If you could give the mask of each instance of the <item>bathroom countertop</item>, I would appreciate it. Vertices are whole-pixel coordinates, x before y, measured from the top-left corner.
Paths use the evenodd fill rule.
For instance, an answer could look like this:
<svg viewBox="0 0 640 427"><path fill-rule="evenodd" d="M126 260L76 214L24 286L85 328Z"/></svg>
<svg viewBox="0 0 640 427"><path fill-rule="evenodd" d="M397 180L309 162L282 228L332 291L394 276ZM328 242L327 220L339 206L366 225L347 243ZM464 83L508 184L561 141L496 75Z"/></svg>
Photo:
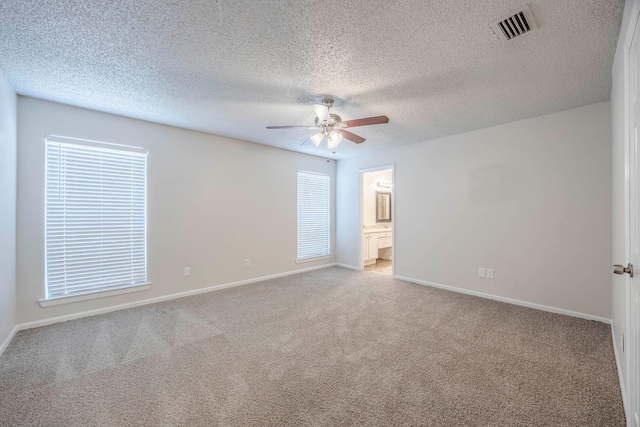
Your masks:
<svg viewBox="0 0 640 427"><path fill-rule="evenodd" d="M371 233L388 232L392 232L392 228L391 225L385 226L387 225L372 225L370 226L363 226L363 232L366 233Z"/></svg>

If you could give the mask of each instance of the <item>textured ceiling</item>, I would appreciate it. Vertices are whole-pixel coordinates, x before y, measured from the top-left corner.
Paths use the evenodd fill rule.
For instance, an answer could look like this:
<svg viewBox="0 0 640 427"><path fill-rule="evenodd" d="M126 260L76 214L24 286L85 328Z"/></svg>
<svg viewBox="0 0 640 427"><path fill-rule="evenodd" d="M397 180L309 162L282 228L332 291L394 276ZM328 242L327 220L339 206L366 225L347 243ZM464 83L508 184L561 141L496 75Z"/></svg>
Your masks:
<svg viewBox="0 0 640 427"><path fill-rule="evenodd" d="M0 5L0 66L17 93L308 153L340 159L611 99L611 67L621 19L623 0L534 0L528 4L540 28L506 43L498 40L489 27L489 23L524 5L526 0L369 0L365 1L233 0L126 0L103 2L92 0L45 1L3 0ZM333 111L346 120L385 114L390 118L390 124L350 129L368 140L360 146L345 140L332 155L326 148L301 143L313 132L306 130L265 130L266 125L312 125L315 115L311 106L325 95L332 95L337 100Z"/></svg>

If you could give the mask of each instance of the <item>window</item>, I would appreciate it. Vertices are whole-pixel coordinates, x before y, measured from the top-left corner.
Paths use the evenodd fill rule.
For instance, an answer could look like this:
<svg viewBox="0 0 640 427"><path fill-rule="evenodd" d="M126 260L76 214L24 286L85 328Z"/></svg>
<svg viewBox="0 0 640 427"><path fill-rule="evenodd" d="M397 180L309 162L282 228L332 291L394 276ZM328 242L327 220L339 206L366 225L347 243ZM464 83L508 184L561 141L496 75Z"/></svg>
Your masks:
<svg viewBox="0 0 640 427"><path fill-rule="evenodd" d="M309 172L299 171L297 179L297 261L330 255L330 179L327 175Z"/></svg>
<svg viewBox="0 0 640 427"><path fill-rule="evenodd" d="M46 266L46 293L48 299L106 291L146 284L146 151L137 148L48 136L46 140L46 200L45 204Z"/></svg>

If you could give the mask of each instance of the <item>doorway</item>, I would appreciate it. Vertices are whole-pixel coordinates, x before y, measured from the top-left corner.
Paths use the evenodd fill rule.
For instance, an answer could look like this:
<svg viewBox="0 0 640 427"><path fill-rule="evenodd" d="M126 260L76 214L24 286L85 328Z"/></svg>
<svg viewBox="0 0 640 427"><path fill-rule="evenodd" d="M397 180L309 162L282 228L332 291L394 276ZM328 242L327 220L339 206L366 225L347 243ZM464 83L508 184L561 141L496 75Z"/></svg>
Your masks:
<svg viewBox="0 0 640 427"><path fill-rule="evenodd" d="M395 273L395 202L394 165L387 165L374 168L359 170L360 192L360 211L359 232L360 240L359 263L360 270L394 277Z"/></svg>

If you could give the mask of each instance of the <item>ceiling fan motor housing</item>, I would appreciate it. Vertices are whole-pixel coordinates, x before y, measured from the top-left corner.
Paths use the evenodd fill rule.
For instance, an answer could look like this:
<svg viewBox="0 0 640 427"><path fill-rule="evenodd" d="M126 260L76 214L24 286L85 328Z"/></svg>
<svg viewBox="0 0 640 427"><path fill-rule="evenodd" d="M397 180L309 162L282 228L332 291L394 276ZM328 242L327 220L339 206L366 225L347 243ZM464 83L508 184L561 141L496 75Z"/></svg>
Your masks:
<svg viewBox="0 0 640 427"><path fill-rule="evenodd" d="M324 128L329 128L338 127L342 122L341 118L340 116L336 114L331 113L330 112L331 122L321 122L319 118L317 116L315 120L315 124L317 127L327 130Z"/></svg>

